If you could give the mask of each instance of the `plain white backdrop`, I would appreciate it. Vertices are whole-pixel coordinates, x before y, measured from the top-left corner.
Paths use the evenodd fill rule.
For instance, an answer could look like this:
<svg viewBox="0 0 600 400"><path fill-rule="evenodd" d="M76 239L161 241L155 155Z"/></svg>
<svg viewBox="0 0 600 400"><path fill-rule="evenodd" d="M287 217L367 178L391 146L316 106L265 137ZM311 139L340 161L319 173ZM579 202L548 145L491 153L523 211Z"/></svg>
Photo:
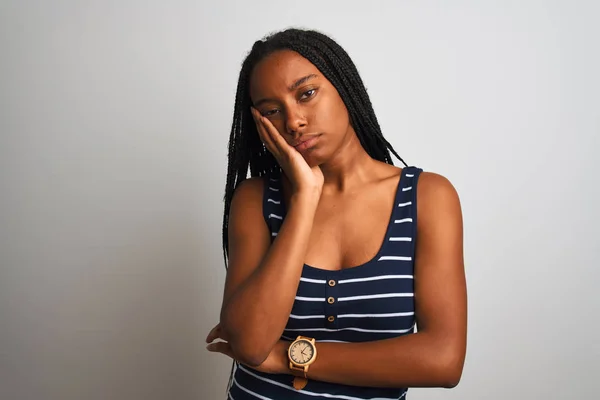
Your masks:
<svg viewBox="0 0 600 400"><path fill-rule="evenodd" d="M461 383L454 389L410 389L409 400L456 399L597 399L600 373L600 302L597 293L600 275L600 202L597 153L600 149L599 3L594 1L248 1L4 1L0 2L0 394L2 400L162 400L223 399L230 363L225 357L206 352L204 338L218 318L225 273L221 249L221 227L227 148L239 67L254 42L269 32L291 26L318 29L336 39L352 57L365 81L384 134L408 163L448 176L461 195L465 225L465 251L469 298L469 334L467 358Z"/></svg>

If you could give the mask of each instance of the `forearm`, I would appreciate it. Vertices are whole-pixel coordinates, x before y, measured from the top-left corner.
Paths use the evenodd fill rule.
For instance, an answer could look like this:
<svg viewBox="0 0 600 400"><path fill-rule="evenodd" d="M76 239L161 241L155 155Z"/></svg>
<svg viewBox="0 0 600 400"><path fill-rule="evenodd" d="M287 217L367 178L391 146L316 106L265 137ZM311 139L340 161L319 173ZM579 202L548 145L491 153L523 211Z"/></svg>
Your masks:
<svg viewBox="0 0 600 400"><path fill-rule="evenodd" d="M317 343L317 360L310 366L308 374L309 379L357 386L380 387L455 387L461 375L464 356L451 341L422 332L401 337L379 341L359 343Z"/></svg>
<svg viewBox="0 0 600 400"><path fill-rule="evenodd" d="M283 332L293 305L303 266L318 199L313 196L299 196L292 196L288 212L276 239L271 246L262 263L236 291L222 308L221 323L234 352L244 355L248 355L248 349L252 349L251 361L258 362L261 358L266 357Z"/></svg>

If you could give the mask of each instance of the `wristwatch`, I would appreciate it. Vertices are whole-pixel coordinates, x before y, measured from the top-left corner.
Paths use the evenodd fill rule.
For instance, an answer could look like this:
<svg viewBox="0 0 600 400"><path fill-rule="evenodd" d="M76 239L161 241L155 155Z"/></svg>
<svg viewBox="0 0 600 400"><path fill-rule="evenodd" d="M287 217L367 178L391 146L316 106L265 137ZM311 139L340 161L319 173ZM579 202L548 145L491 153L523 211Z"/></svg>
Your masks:
<svg viewBox="0 0 600 400"><path fill-rule="evenodd" d="M293 385L296 390L300 390L304 388L308 382L307 375L309 366L315 361L317 354L317 350L315 344L315 340L316 339L302 336L298 336L289 346L288 350L289 368L294 376Z"/></svg>

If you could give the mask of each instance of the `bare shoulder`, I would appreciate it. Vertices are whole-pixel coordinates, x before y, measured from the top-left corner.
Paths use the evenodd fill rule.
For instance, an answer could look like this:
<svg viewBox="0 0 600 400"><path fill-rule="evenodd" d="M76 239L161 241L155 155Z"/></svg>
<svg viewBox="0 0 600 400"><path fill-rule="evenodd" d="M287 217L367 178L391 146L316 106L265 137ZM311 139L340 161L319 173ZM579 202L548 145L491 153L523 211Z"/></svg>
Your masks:
<svg viewBox="0 0 600 400"><path fill-rule="evenodd" d="M231 204L229 216L229 228L228 232L230 256L230 264L236 265L239 261L243 262L244 255L240 261L239 255L245 254L252 241L259 242L261 237L268 238L268 229L263 217L263 201L264 179L259 177L253 177L244 180L236 187ZM266 239L261 242L266 243Z"/></svg>
<svg viewBox="0 0 600 400"><path fill-rule="evenodd" d="M457 250L462 247L463 219L460 200L457 191L448 178L437 173L429 172L422 172L418 180L416 201L417 217L417 233L421 240L417 250L427 249L428 253L433 248L438 248L452 243Z"/></svg>
<svg viewBox="0 0 600 400"><path fill-rule="evenodd" d="M432 172L421 172L417 186L417 196L419 216L438 215L447 213L460 214L461 210L459 195L456 189L449 179L440 174Z"/></svg>
<svg viewBox="0 0 600 400"><path fill-rule="evenodd" d="M455 187L449 179L442 175L434 172L429 172L425 171L420 174L419 181L419 189L424 191L425 193L430 192L441 194L443 194L438 192L442 192L448 195L454 195L458 196Z"/></svg>
<svg viewBox="0 0 600 400"><path fill-rule="evenodd" d="M264 187L264 179L260 177L252 177L244 180L236 187L232 201L232 209L234 203L245 203L249 201L253 202L258 201L262 202L262 199Z"/></svg>

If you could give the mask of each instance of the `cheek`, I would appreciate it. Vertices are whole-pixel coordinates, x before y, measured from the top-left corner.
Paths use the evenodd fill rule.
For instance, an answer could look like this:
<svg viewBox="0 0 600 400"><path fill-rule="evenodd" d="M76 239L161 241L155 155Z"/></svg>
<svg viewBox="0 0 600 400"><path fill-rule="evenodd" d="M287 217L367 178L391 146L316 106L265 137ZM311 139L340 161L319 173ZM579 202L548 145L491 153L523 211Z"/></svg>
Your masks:
<svg viewBox="0 0 600 400"><path fill-rule="evenodd" d="M323 130L326 133L330 135L344 135L349 125L349 119L348 112L342 100L338 97L328 99L322 104L315 116L316 118L317 126Z"/></svg>

